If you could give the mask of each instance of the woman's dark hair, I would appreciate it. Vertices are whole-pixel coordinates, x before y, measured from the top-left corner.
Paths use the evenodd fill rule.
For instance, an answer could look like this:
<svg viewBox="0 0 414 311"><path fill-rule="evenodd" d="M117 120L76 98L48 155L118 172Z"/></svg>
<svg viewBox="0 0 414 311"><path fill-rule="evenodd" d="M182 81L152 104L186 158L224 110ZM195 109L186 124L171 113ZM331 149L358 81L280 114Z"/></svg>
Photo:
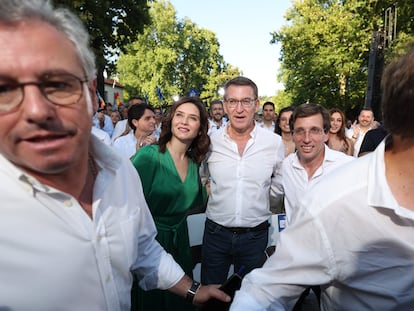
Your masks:
<svg viewBox="0 0 414 311"><path fill-rule="evenodd" d="M294 111L294 107L292 106L288 106L283 108L279 111L277 120L274 132L280 135L282 134L281 131L282 133L280 126L280 119L283 113L291 111L292 112Z"/></svg>
<svg viewBox="0 0 414 311"><path fill-rule="evenodd" d="M128 123L129 125L133 130L135 133L136 127L133 125L132 120L139 120L144 114L147 109L152 111L153 112L154 112L154 108L151 106L147 104L136 104L131 106L130 106L128 110Z"/></svg>
<svg viewBox="0 0 414 311"><path fill-rule="evenodd" d="M178 107L186 103L192 103L198 108L200 116L200 124L199 135L195 137L188 150L187 151L187 156L197 163L200 164L205 157L209 149L210 145L210 139L207 133L208 129L208 117L207 112L204 105L199 97L183 97L173 104L168 113L166 117L162 123L162 129L158 143L160 152L165 153L167 143L171 140L172 134L171 126L172 120Z"/></svg>

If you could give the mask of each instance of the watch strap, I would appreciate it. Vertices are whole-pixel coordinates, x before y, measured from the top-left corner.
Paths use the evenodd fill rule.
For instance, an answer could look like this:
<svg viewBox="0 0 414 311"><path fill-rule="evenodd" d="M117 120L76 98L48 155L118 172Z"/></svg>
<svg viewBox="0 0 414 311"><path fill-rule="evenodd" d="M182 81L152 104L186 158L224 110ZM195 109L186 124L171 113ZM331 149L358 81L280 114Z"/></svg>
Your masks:
<svg viewBox="0 0 414 311"><path fill-rule="evenodd" d="M190 288L187 292L186 298L185 298L187 302L192 303L195 296L197 292L201 285L202 284L196 281L193 281L193 282Z"/></svg>

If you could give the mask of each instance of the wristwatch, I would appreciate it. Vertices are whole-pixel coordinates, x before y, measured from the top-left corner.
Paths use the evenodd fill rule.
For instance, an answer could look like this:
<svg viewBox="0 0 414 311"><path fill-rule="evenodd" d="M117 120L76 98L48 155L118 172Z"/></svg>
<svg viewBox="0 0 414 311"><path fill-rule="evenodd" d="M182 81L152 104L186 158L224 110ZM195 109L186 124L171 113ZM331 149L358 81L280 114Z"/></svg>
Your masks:
<svg viewBox="0 0 414 311"><path fill-rule="evenodd" d="M195 296L197 292L201 285L202 284L196 281L193 281L192 286L190 288L187 292L186 298L185 298L187 302L192 303Z"/></svg>

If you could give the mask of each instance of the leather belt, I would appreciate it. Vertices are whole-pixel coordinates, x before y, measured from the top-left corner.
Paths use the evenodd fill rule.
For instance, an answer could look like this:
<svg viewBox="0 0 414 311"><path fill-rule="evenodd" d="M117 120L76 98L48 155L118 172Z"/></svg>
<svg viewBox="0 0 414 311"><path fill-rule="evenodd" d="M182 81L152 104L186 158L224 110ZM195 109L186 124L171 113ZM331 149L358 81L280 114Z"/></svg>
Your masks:
<svg viewBox="0 0 414 311"><path fill-rule="evenodd" d="M221 226L225 229L233 233L237 234L241 234L251 232L260 231L268 229L270 225L268 221L264 221L264 222L254 227L248 228L250 227L227 227Z"/></svg>

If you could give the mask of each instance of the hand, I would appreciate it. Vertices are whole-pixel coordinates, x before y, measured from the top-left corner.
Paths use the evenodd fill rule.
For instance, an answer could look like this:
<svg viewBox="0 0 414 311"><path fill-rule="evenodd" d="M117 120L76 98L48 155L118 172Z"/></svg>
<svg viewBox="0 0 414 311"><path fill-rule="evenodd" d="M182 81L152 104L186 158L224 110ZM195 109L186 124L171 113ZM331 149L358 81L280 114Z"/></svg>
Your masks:
<svg viewBox="0 0 414 311"><path fill-rule="evenodd" d="M220 285L202 285L198 290L195 296L194 297L193 304L197 306L201 306L209 300L213 298L215 298L221 301L225 302L229 302L231 301L231 297L229 296L224 292L219 289Z"/></svg>
<svg viewBox="0 0 414 311"><path fill-rule="evenodd" d="M357 138L360 132L360 129L358 125L357 126L357 121L356 119L353 123L353 137L356 137Z"/></svg>

